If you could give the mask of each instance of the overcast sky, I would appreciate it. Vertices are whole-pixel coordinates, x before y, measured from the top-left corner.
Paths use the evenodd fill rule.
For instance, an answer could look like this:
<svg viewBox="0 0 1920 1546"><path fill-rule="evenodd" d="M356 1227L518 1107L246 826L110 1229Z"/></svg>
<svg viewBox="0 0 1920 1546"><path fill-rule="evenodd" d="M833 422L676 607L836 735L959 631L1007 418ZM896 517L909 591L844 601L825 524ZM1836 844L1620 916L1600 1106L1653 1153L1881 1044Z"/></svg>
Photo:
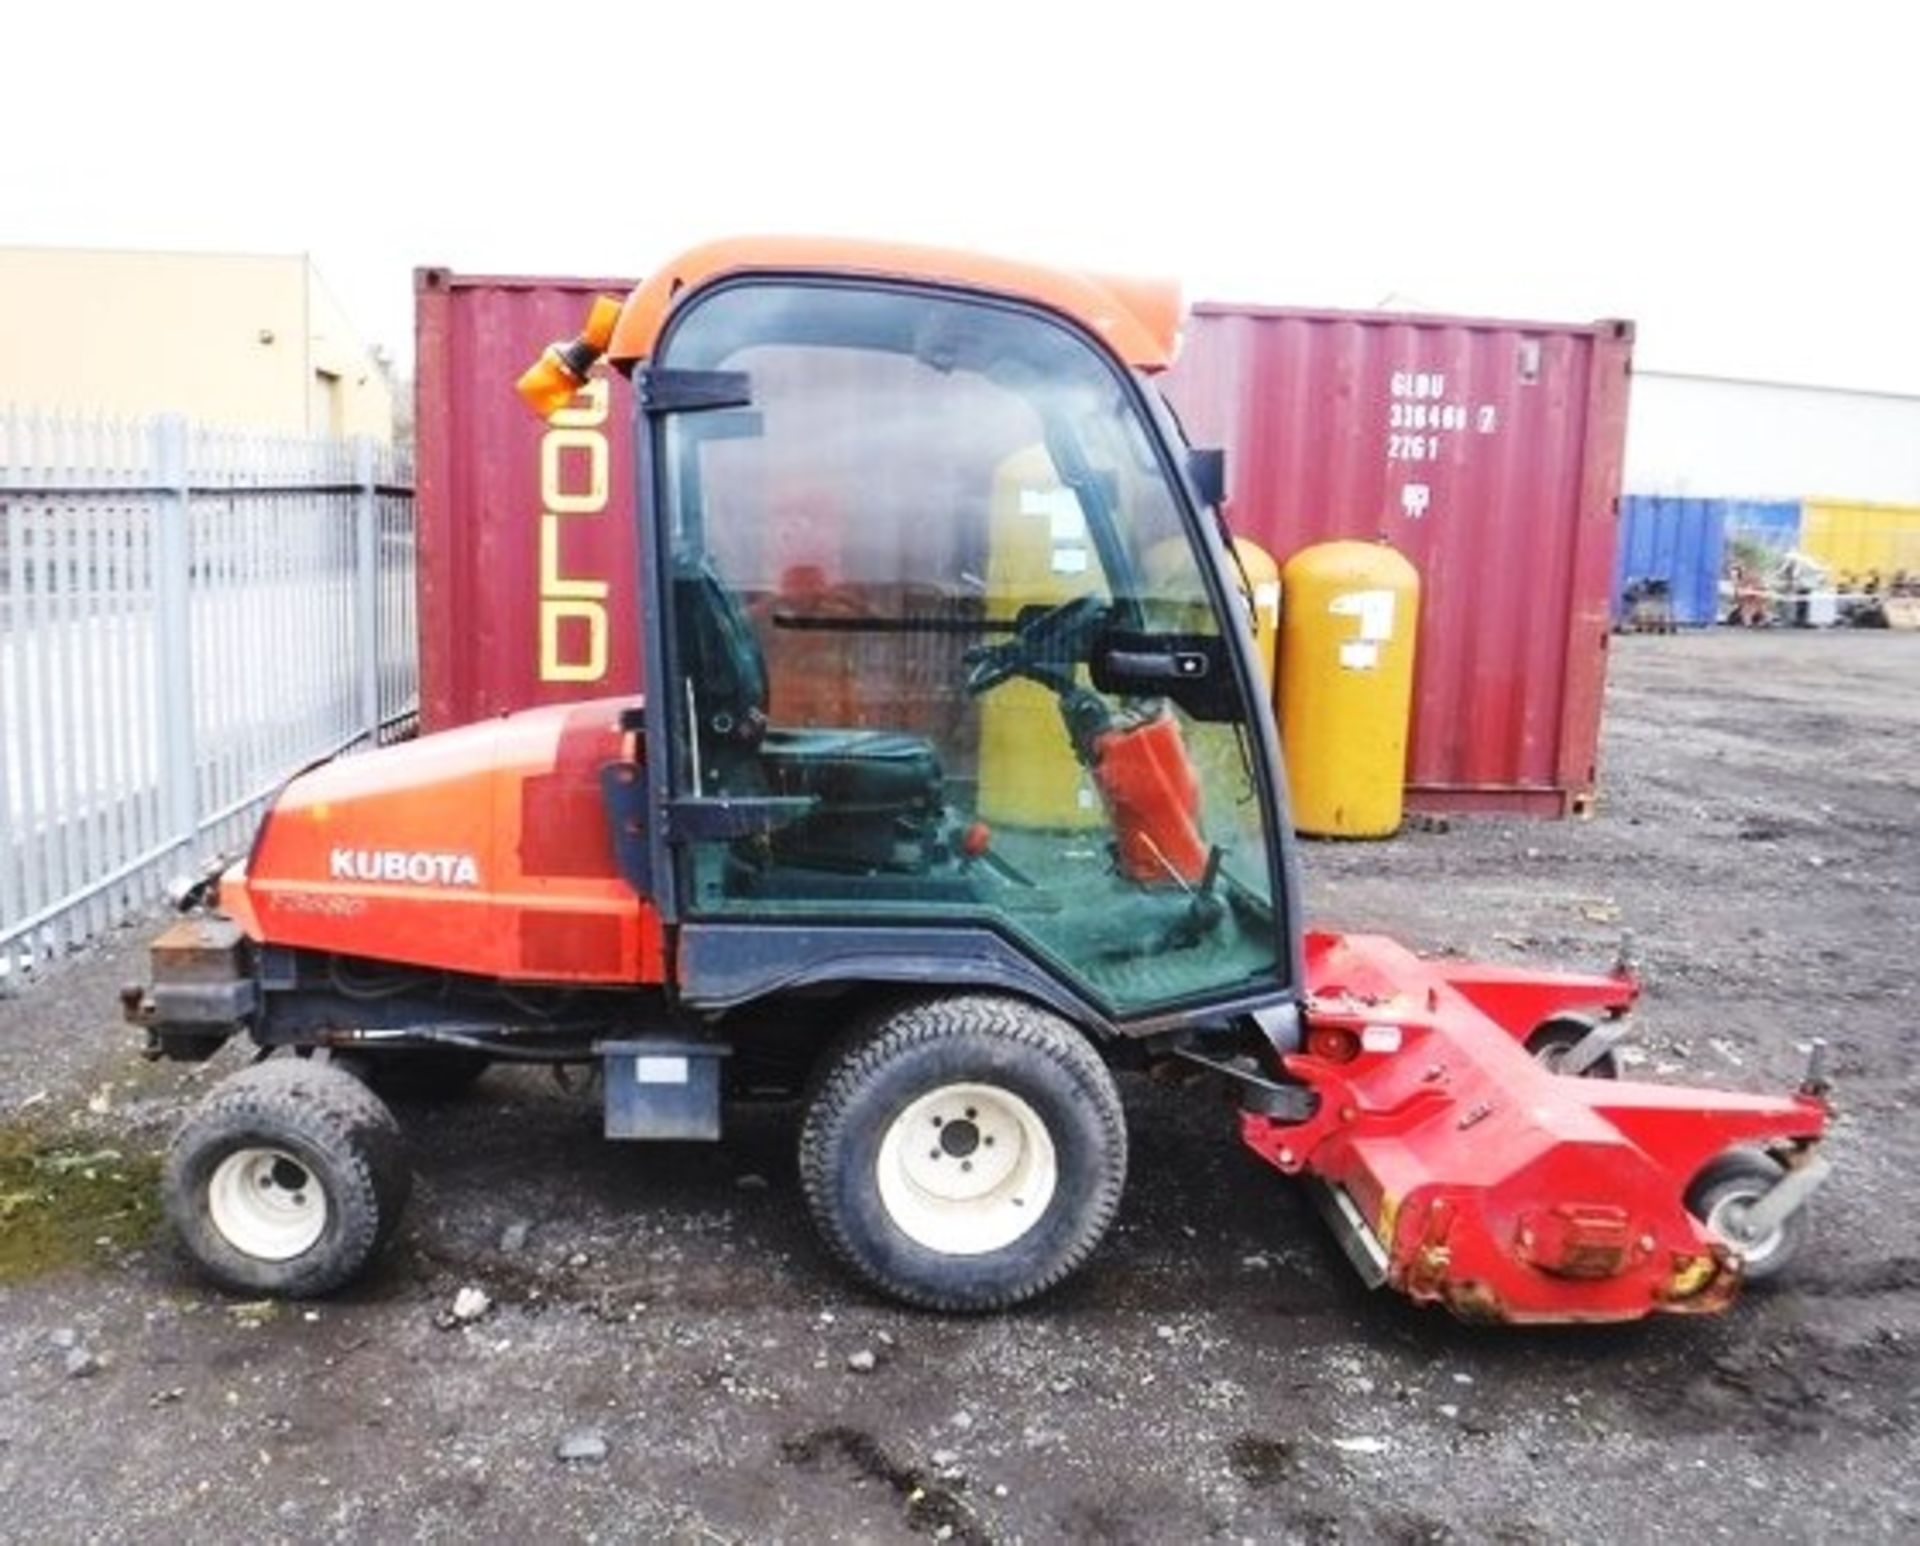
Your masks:
<svg viewBox="0 0 1920 1546"><path fill-rule="evenodd" d="M151 3L124 7L67 2L10 8L0 122L0 242L309 252L364 335L410 358L411 268L637 275L678 248L716 235L772 230L891 236L1112 270L1177 274L1190 297L1372 307L1387 298L1439 310L1572 320L1624 314L1640 322L1642 365L1920 392L1920 28L1904 5L1472 4L1043 4L759 4L432 6Z"/></svg>

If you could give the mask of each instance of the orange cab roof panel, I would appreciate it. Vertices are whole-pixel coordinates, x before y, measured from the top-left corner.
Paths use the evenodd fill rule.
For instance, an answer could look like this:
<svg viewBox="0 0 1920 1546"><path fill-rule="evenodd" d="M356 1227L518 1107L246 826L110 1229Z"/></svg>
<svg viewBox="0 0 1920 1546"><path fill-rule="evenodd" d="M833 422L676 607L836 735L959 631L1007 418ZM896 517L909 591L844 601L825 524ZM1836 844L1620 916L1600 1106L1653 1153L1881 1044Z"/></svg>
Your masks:
<svg viewBox="0 0 1920 1546"><path fill-rule="evenodd" d="M669 314L680 298L716 278L750 272L852 274L923 281L982 291L1035 303L1071 317L1102 339L1128 366L1158 372L1173 363L1183 311L1178 286L1172 281L1094 276L964 252L862 240L781 236L731 238L692 248L634 288L622 310L607 356L619 364L650 358Z"/></svg>

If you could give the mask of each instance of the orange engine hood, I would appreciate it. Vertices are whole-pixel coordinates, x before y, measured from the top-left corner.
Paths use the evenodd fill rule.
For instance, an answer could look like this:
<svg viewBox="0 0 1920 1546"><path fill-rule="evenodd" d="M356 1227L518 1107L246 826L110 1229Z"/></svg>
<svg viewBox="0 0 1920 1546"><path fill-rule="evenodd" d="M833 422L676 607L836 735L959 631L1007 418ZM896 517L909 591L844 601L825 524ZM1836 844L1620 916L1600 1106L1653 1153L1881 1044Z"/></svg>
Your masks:
<svg viewBox="0 0 1920 1546"><path fill-rule="evenodd" d="M220 905L255 941L524 981L639 983L661 979L661 936L657 917L618 872L600 785L601 768L633 757L619 717L640 700L616 698L525 711L324 764L292 780L269 810L248 862L226 873Z"/></svg>

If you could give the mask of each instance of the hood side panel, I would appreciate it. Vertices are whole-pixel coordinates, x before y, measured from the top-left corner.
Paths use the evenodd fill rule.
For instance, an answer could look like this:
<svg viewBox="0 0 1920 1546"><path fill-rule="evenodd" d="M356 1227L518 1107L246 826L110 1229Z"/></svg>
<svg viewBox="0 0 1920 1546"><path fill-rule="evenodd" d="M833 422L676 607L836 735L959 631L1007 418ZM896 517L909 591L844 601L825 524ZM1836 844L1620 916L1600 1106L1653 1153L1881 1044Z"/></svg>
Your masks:
<svg viewBox="0 0 1920 1546"><path fill-rule="evenodd" d="M600 769L630 757L619 716L639 700L623 698L531 710L333 762L294 780L275 803L249 866L222 887L229 908L263 942L528 982L656 983L662 980L661 930L656 913L619 875L599 785Z"/></svg>

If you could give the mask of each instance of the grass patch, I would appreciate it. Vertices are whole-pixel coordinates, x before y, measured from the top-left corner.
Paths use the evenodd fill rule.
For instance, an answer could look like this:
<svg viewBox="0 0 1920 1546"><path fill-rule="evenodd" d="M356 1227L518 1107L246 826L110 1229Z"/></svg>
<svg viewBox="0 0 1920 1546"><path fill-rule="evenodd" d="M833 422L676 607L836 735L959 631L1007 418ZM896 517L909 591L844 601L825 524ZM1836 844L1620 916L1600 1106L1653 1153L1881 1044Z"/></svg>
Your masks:
<svg viewBox="0 0 1920 1546"><path fill-rule="evenodd" d="M0 1125L0 1284L20 1281L56 1269L97 1260L102 1252L131 1249L149 1240L160 1223L159 1156L118 1145L104 1145L77 1135L58 1136L28 1127Z"/></svg>

